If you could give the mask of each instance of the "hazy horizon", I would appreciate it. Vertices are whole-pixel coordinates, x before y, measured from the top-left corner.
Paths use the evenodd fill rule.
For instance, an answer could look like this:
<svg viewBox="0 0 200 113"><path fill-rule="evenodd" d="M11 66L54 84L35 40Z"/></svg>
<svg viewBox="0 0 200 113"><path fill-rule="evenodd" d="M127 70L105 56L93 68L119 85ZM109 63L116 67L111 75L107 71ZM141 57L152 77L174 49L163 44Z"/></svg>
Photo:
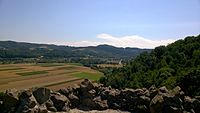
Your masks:
<svg viewBox="0 0 200 113"><path fill-rule="evenodd" d="M106 44L118 47L153 48L160 45L166 45L187 36L197 35L200 34L200 0L194 0L187 1L177 0L162 1L156 0L154 2L147 0L125 0L121 1L109 0L86 0L82 1L78 0L36 0L0 0L0 41L10 40L20 42L50 44L72 46L78 47L91 46Z"/></svg>

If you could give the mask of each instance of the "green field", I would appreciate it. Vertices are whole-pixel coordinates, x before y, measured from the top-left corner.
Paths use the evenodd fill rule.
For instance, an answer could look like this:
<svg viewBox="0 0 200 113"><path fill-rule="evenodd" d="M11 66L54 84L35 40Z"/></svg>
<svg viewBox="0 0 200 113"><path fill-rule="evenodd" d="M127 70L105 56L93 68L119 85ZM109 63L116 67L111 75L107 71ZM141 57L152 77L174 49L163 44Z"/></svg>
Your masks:
<svg viewBox="0 0 200 113"><path fill-rule="evenodd" d="M89 79L95 81L96 81L102 76L104 75L101 73L96 73L82 72L78 72L80 73L75 73L71 75L73 76L85 79Z"/></svg>

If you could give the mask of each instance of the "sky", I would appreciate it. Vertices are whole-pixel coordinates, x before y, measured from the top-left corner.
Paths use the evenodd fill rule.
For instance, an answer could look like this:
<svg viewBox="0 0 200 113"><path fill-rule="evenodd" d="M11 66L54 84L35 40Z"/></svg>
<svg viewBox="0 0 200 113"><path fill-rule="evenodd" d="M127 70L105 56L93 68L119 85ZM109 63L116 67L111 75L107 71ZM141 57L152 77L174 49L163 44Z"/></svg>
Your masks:
<svg viewBox="0 0 200 113"><path fill-rule="evenodd" d="M23 42L42 43L73 46L92 46L102 44L107 44L119 47L128 47L151 48L161 45L166 45L175 41L175 40L182 39L187 36L195 36L200 34L200 0L0 0L0 41L10 40Z"/></svg>

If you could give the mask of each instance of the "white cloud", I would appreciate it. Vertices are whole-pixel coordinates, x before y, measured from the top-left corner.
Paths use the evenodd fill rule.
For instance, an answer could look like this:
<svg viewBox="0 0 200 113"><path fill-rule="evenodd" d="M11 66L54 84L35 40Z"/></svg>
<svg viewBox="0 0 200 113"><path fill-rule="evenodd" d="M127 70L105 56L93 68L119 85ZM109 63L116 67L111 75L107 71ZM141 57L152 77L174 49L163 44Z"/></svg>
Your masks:
<svg viewBox="0 0 200 113"><path fill-rule="evenodd" d="M78 47L91 46L95 46L103 44L106 44L104 43L97 42L91 41L82 41L78 42L66 42L65 45L74 46Z"/></svg>
<svg viewBox="0 0 200 113"><path fill-rule="evenodd" d="M85 41L75 42L68 42L65 44L72 46L93 46L102 44L106 44L115 46L120 47L130 47L147 48L153 48L160 45L166 45L175 41L174 39L160 40L153 40L147 39L143 37L135 35L130 36L116 37L113 36L108 34L98 34L97 37L98 38L102 40L102 42Z"/></svg>
<svg viewBox="0 0 200 113"><path fill-rule="evenodd" d="M176 40L171 39L163 40L152 40L144 38L140 36L134 35L130 36L116 37L112 36L108 34L101 34L97 35L98 38L103 39L109 44L116 46L123 47L132 47L147 48L153 48L160 45L166 45L175 41Z"/></svg>

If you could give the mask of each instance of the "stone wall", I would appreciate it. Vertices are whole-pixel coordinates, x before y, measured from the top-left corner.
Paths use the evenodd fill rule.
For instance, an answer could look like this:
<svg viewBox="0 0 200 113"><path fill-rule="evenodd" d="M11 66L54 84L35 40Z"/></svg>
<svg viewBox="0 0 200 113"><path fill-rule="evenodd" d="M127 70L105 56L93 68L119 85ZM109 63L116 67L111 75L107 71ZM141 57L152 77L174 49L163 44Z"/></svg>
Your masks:
<svg viewBox="0 0 200 113"><path fill-rule="evenodd" d="M130 89L128 88L120 90L109 87L105 87L101 84L93 83L86 79L80 84L75 87L70 87L61 89L57 92L54 92L46 88L36 88L25 90L8 90L1 96L0 105L0 113L36 113L59 112L67 112L71 109L79 109L87 111L94 110L104 110L111 109L127 111L135 113L200 113L200 97L194 97L192 98L188 96L184 95L184 92L178 86L171 90L169 90L165 87L158 88L152 87L148 89L144 88L140 89Z"/></svg>

